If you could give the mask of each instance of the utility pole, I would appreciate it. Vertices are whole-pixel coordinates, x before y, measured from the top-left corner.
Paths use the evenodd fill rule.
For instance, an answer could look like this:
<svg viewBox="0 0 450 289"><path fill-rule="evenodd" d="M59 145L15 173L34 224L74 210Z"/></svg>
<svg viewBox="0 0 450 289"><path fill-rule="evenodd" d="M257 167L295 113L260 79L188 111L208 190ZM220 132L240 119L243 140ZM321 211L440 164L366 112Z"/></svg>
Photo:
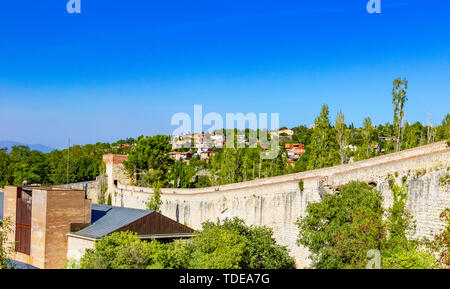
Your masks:
<svg viewBox="0 0 450 289"><path fill-rule="evenodd" d="M67 163L67 167L66 184L66 188L69 188L69 169L70 153L70 137L68 137L68 146Z"/></svg>

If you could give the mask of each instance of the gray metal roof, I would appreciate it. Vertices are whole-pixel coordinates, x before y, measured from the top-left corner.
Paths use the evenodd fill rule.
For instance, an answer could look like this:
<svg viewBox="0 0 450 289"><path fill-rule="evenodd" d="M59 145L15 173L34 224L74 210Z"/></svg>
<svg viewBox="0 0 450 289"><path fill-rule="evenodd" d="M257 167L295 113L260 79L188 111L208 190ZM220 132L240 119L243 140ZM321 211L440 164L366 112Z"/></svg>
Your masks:
<svg viewBox="0 0 450 289"><path fill-rule="evenodd" d="M16 260L10 259L9 259L11 263L15 269L40 269L36 267L29 264L24 263Z"/></svg>
<svg viewBox="0 0 450 289"><path fill-rule="evenodd" d="M0 220L3 220L3 209L4 205L3 207L4 197L4 193L0 191Z"/></svg>
<svg viewBox="0 0 450 289"><path fill-rule="evenodd" d="M73 234L95 239L99 239L143 217L153 213L153 211L136 209L131 208L117 207L109 206L105 205L91 204L91 225L77 232L71 233Z"/></svg>

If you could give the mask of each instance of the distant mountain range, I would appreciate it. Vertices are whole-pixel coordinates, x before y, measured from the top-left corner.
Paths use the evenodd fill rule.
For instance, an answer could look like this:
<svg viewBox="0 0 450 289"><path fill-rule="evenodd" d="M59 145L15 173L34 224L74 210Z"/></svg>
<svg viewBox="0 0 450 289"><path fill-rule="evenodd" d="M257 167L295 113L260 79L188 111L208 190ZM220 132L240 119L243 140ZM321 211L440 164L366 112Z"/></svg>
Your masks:
<svg viewBox="0 0 450 289"><path fill-rule="evenodd" d="M9 152L13 146L20 146L20 145L24 146L28 146L30 149L31 150L35 150L40 151L44 153L48 153L56 149L44 145L38 144L31 144L33 145L21 143L13 141L0 141L0 148L8 148Z"/></svg>

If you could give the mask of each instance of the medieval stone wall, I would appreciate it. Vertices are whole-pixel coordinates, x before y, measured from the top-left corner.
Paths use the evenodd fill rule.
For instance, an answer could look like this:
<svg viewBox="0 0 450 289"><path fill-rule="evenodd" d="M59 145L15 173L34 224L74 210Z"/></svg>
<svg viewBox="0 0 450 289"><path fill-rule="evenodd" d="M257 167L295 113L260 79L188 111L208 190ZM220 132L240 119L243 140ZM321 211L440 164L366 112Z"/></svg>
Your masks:
<svg viewBox="0 0 450 289"><path fill-rule="evenodd" d="M272 228L277 242L288 247L295 258L299 268L307 267L309 263L307 250L296 245L298 230L294 222L305 214L307 203L319 201L323 193L332 193L342 185L354 180L358 180L374 184L384 195L384 204L387 208L392 202L392 196L387 179L389 175L396 176L396 183L400 183L403 177L407 177L409 188L409 197L407 206L415 218L417 227L416 235L429 237L443 229L443 224L439 219L440 213L450 205L449 185L441 183L440 179L450 173L450 149L445 141L345 165L305 172L221 186L193 189L162 189L162 214L196 229L200 229L203 222L235 216L244 219L248 225L266 225ZM115 185L113 180L123 180L124 176L120 162L110 157L104 161L107 165L108 183L108 190L112 195L113 205L138 208L145 208L145 203L153 193L151 188L134 187L126 185L120 181ZM301 179L304 183L304 190L300 191L298 184Z"/></svg>

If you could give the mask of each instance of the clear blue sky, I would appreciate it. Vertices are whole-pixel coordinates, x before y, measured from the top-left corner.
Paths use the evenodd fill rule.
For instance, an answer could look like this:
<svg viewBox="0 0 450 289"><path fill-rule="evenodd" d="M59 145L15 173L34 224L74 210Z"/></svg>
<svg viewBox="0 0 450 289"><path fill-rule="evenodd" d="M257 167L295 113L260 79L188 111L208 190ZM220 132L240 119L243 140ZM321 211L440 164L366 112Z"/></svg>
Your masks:
<svg viewBox="0 0 450 289"><path fill-rule="evenodd" d="M4 0L0 7L0 139L43 144L58 148L64 147L70 134L73 143L81 144L161 133L168 134L175 129L170 123L171 116L178 111L192 114L194 104L202 104L205 112L217 112L223 115L227 112L279 112L281 126L310 125L318 114L322 104L328 103L333 121L338 110L342 108L347 121L359 126L367 115L376 123L392 122L391 87L394 78L405 76L409 79L408 100L406 107L407 121L427 123L428 112L432 112L433 122L440 123L450 108L450 3L446 0L382 0L382 14L367 14L366 0L278 1L213 0L165 1L143 0L123 1L82 0L82 13L78 15L66 13L66 0L30 0L20 1Z"/></svg>

